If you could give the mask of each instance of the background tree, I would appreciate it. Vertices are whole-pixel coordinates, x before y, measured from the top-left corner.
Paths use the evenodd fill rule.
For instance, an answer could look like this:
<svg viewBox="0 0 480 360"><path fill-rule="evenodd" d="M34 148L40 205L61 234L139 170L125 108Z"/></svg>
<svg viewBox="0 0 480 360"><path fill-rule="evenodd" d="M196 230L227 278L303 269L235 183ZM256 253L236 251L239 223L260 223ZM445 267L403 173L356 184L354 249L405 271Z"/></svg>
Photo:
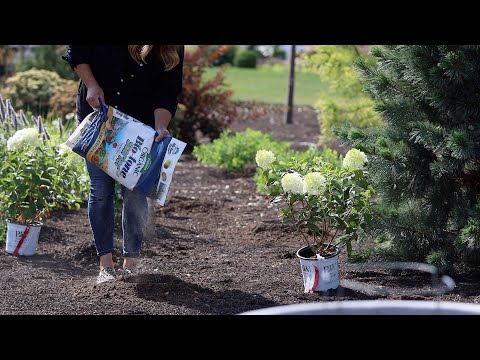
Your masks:
<svg viewBox="0 0 480 360"><path fill-rule="evenodd" d="M425 261L438 265L442 269L455 269L454 265L465 261L479 264L480 252L480 45L418 45L402 46L398 45L372 49L372 53L378 60L377 64L369 65L360 60L357 65L364 81L364 87L376 100L376 109L386 123L386 127L363 130L346 127L335 132L347 143L362 150L369 155L368 169L374 187L380 196L373 234L380 240L388 241L397 254L407 259Z"/></svg>
<svg viewBox="0 0 480 360"><path fill-rule="evenodd" d="M62 54L64 53L65 45L39 45L32 48L30 55L20 60L16 65L16 71L24 71L33 68L48 70L56 72L62 78L72 80L78 80L78 76L76 74L70 67L68 63L61 58Z"/></svg>
<svg viewBox="0 0 480 360"><path fill-rule="evenodd" d="M225 45L208 45L205 54L208 56L215 53L220 49L222 49L222 54L213 60L210 65L213 66L220 66L226 64L234 65L233 64L234 58L238 48L236 45L229 45L227 49L223 50Z"/></svg>
<svg viewBox="0 0 480 360"><path fill-rule="evenodd" d="M67 99L63 103L70 102L69 112L74 111L75 99L75 90L78 86L75 81L63 79L56 72L42 69L33 68L26 71L18 72L5 80L4 86L0 88L0 94L6 99L10 99L15 109L21 108L39 115L46 117L50 110L50 106L54 106L55 110L60 110L65 107L60 106L57 98L51 103L52 97L58 93L64 93L62 97ZM58 113L56 115L66 115Z"/></svg>
<svg viewBox="0 0 480 360"><path fill-rule="evenodd" d="M169 128L174 136L187 143L187 151L191 151L196 144L205 139L212 140L218 138L222 132L226 129L235 118L237 113L236 108L231 99L233 93L225 82L224 74L225 68L220 66L211 79L204 76L206 71L212 62L228 51L231 45L223 45L213 52L208 52L208 45L200 45L192 49L186 49L185 54L183 72L183 90L179 100L179 106L175 116L170 123Z"/></svg>
<svg viewBox="0 0 480 360"><path fill-rule="evenodd" d="M313 45L300 60L300 64L303 69L317 74L321 82L326 84L326 90L322 92L314 107L318 114L320 130L319 144L323 145L338 140L333 133L333 129L348 124L358 128L368 128L376 126L381 126L382 122L378 114L374 111L372 98L362 90L362 84L355 69L354 64L357 59L361 58L370 64L376 60L366 52L367 46L343 45Z"/></svg>

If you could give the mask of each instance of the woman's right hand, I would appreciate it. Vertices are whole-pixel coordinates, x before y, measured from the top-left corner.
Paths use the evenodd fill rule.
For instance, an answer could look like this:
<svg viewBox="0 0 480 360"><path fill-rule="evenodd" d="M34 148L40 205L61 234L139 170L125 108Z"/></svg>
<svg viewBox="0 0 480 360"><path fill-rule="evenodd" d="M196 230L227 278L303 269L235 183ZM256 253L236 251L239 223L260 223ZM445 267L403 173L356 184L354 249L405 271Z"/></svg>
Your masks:
<svg viewBox="0 0 480 360"><path fill-rule="evenodd" d="M100 107L100 104L98 98L100 98L101 99L103 103L105 103L103 90L99 85L95 85L87 88L87 92L86 99L88 103L92 108L96 110Z"/></svg>

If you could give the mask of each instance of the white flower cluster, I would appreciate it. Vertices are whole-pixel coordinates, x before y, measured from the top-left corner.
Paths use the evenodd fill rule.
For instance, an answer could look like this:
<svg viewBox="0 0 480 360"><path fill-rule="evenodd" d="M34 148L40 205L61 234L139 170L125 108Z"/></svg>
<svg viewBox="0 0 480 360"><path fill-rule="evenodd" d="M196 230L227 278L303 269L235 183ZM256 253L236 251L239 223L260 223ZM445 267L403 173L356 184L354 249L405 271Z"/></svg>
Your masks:
<svg viewBox="0 0 480 360"><path fill-rule="evenodd" d="M272 163L276 160L276 156L275 155L272 151L268 150L258 150L256 154L256 162L258 166L264 169L265 169Z"/></svg>
<svg viewBox="0 0 480 360"><path fill-rule="evenodd" d="M307 174L304 179L303 188L303 192L307 194L315 195L319 195L325 190L326 184L326 178L321 173L317 172L313 172Z"/></svg>
<svg viewBox="0 0 480 360"><path fill-rule="evenodd" d="M303 182L304 182L302 177L299 173L295 172L293 173L288 173L283 176L281 180L282 187L285 192L290 192L294 194L302 194L303 192Z"/></svg>
<svg viewBox="0 0 480 360"><path fill-rule="evenodd" d="M293 173L289 173L283 176L281 180L282 187L285 192L290 192L296 194L304 194L319 195L325 190L326 184L326 179L320 172L315 172L309 173L303 178L299 173L295 172Z"/></svg>
<svg viewBox="0 0 480 360"><path fill-rule="evenodd" d="M37 129L33 128L25 128L20 130L19 130L11 137L7 141L7 149L10 151L14 151L20 148L24 145L27 145L31 147L35 147L40 145L41 143L40 135Z"/></svg>
<svg viewBox="0 0 480 360"><path fill-rule="evenodd" d="M359 170L364 168L364 164L367 162L367 158L365 153L357 149L353 148L347 152L343 161L343 166L344 168L348 168L352 170Z"/></svg>
<svg viewBox="0 0 480 360"><path fill-rule="evenodd" d="M297 172L292 172L284 175L281 179L281 185L285 193L300 194L321 195L326 187L326 177L319 172L312 172L303 176ZM258 150L256 154L256 162L259 167L265 169L276 160L275 154L269 150Z"/></svg>

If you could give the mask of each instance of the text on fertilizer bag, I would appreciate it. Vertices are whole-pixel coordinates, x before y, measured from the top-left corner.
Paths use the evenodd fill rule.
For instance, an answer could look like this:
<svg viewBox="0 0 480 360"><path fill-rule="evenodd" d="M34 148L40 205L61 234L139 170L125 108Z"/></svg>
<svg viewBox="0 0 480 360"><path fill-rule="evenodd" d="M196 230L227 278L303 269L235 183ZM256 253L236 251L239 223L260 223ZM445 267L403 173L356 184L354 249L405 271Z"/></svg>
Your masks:
<svg viewBox="0 0 480 360"><path fill-rule="evenodd" d="M115 164L117 169L116 175L125 179L130 169L134 166L134 170L133 174L139 176L149 168L144 165L149 164L146 160L148 157L149 150L146 146L142 148L144 141L144 139L138 135L134 143L129 139L127 139L125 144L120 152L118 156L115 160Z"/></svg>

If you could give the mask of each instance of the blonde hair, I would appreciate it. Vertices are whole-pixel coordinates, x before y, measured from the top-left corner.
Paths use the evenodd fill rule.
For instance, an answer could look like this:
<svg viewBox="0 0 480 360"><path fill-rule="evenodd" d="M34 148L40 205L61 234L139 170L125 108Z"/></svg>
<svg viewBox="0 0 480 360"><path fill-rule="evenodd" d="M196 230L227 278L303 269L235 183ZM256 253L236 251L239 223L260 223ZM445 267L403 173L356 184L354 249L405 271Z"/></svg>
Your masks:
<svg viewBox="0 0 480 360"><path fill-rule="evenodd" d="M128 49L130 54L134 60L138 63L146 63L146 58L154 49L159 59L164 63L166 72L176 66L180 61L180 59L177 45L128 45Z"/></svg>

